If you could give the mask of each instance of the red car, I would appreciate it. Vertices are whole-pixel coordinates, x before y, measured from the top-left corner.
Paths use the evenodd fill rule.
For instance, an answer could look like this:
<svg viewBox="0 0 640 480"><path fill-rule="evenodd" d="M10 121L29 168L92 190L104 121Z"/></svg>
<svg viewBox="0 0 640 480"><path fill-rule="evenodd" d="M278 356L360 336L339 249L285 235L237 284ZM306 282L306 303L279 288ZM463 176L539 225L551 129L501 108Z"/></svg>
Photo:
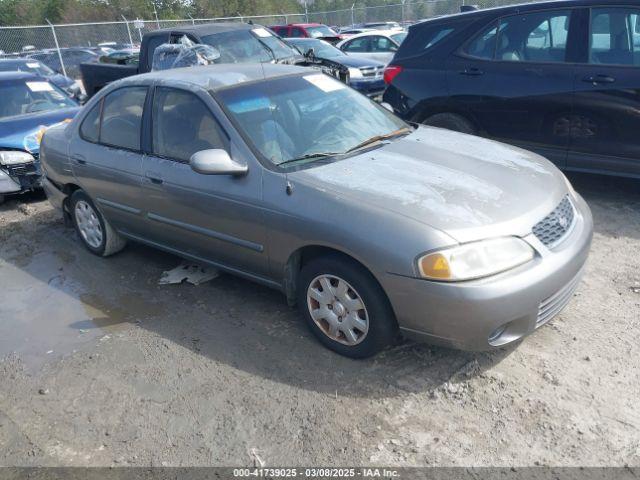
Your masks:
<svg viewBox="0 0 640 480"><path fill-rule="evenodd" d="M337 33L326 25L317 23L299 23L297 24L279 25L270 27L270 29L282 38L318 38L329 42L334 43L342 39L342 36Z"/></svg>

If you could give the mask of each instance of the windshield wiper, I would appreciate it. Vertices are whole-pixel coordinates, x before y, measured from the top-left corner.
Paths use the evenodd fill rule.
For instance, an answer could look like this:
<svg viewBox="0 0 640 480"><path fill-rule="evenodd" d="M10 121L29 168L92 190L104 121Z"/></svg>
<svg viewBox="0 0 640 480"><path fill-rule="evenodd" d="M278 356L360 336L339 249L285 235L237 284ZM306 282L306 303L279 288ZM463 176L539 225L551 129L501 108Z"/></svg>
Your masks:
<svg viewBox="0 0 640 480"><path fill-rule="evenodd" d="M350 153L375 143L408 133L412 131L410 127L405 127L386 134L378 135L372 137L364 141L349 149L345 153Z"/></svg>
<svg viewBox="0 0 640 480"><path fill-rule="evenodd" d="M296 162L308 159L318 158L331 157L344 154L344 152L315 152L317 153L306 154L300 157L295 158L283 161L277 164L278 166Z"/></svg>

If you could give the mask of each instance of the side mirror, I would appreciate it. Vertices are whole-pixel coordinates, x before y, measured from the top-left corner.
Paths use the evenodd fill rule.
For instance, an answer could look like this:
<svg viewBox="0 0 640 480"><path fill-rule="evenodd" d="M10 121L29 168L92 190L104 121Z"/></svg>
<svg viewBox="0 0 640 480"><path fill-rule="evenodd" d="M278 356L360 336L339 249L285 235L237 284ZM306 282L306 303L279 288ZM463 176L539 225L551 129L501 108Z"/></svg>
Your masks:
<svg viewBox="0 0 640 480"><path fill-rule="evenodd" d="M219 149L208 149L197 152L190 157L190 165L193 171L205 175L223 175L240 176L245 175L248 171L247 165L242 164L233 160L225 150Z"/></svg>
<svg viewBox="0 0 640 480"><path fill-rule="evenodd" d="M315 52L313 48L309 48L304 55L305 57L313 59L314 57L315 59Z"/></svg>
<svg viewBox="0 0 640 480"><path fill-rule="evenodd" d="M384 108L393 113L394 112L393 108L389 103L385 102L381 102L380 105Z"/></svg>

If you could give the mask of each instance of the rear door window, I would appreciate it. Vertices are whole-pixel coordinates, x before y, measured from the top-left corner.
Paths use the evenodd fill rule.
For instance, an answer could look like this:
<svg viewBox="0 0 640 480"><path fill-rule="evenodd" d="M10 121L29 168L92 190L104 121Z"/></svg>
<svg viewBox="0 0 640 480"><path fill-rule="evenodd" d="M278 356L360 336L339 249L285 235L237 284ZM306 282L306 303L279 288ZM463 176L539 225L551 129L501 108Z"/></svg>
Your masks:
<svg viewBox="0 0 640 480"><path fill-rule="evenodd" d="M123 87L108 94L104 99L100 135L100 143L115 147L139 151L140 147L141 127L143 110L147 92L147 87Z"/></svg>
<svg viewBox="0 0 640 480"><path fill-rule="evenodd" d="M371 46L371 52L392 52L397 50L397 45L393 41L386 37L380 36L372 37Z"/></svg>
<svg viewBox="0 0 640 480"><path fill-rule="evenodd" d="M97 143L99 140L99 132L102 101L101 101L96 104L86 116L83 121L80 128L80 134L83 139L90 142Z"/></svg>
<svg viewBox="0 0 640 480"><path fill-rule="evenodd" d="M589 63L602 64L640 66L640 8L601 7L591 9L590 42Z"/></svg>
<svg viewBox="0 0 640 480"><path fill-rule="evenodd" d="M491 60L495 58L495 54L497 41L498 24L495 22L490 26L488 27L475 37L467 46L463 51L470 56L481 59Z"/></svg>
<svg viewBox="0 0 640 480"><path fill-rule="evenodd" d="M361 37L349 41L343 50L347 52L365 52L369 51L368 44L369 46L369 37Z"/></svg>
<svg viewBox="0 0 640 480"><path fill-rule="evenodd" d="M298 27L292 27L291 30L290 36L294 38L299 38L306 37L305 31Z"/></svg>
<svg viewBox="0 0 640 480"><path fill-rule="evenodd" d="M564 62L566 55L570 10L556 10L520 15L515 15L503 18L488 27L472 40L465 50L468 55L484 59L519 62Z"/></svg>
<svg viewBox="0 0 640 480"><path fill-rule="evenodd" d="M150 39L147 44L147 51L146 49L147 57L147 64L146 66L148 70L151 70L154 52L157 47L164 43L167 43L169 38L168 35L161 35L159 36L155 36Z"/></svg>

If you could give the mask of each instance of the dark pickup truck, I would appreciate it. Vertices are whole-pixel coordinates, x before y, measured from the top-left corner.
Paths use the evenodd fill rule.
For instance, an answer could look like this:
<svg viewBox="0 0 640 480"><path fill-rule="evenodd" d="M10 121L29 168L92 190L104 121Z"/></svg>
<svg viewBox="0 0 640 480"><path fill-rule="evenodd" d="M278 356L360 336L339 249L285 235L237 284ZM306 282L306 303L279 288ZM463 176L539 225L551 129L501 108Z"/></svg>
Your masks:
<svg viewBox="0 0 640 480"><path fill-rule="evenodd" d="M212 46L220 52L220 57L214 63L276 63L303 64L307 63L297 50L287 44L267 29L258 25L239 23L212 23L208 24L182 26L174 28L157 30L144 35L141 45L138 64L89 63L81 64L80 69L85 90L89 97L111 82L126 77L151 71L155 49L162 44L172 43L178 44L184 36L196 44L204 44Z"/></svg>

